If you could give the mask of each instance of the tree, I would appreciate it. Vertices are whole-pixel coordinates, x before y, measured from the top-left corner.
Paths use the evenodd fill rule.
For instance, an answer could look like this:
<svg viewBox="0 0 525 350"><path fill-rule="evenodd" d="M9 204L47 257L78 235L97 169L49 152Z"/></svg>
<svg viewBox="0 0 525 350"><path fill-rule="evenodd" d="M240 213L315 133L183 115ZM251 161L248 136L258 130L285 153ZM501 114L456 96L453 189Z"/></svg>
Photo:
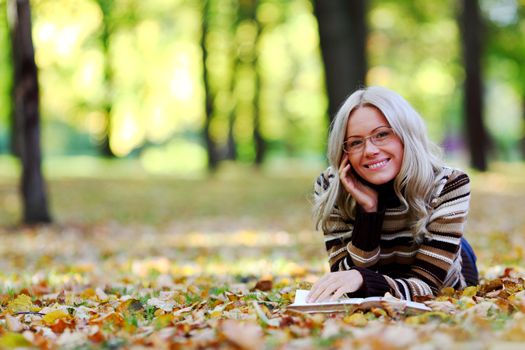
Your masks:
<svg viewBox="0 0 525 350"><path fill-rule="evenodd" d="M470 151L471 159L471 166L476 169L483 171L487 170L487 147L488 137L483 122L483 89L481 69L482 41L483 25L479 5L477 0L462 0L462 7L459 19L462 36L463 55L465 71L464 96L464 108L466 127L466 136Z"/></svg>
<svg viewBox="0 0 525 350"><path fill-rule="evenodd" d="M96 2L100 8L102 13L102 26L100 36L100 41L102 46L102 50L104 58L104 87L106 91L103 104L103 110L105 118L105 128L102 136L101 145L101 152L103 156L110 157L114 157L115 155L111 149L110 145L111 131L111 114L113 101L112 97L113 83L113 71L111 65L110 54L109 50L110 46L110 41L112 30L112 12L114 4L114 0L96 0Z"/></svg>
<svg viewBox="0 0 525 350"><path fill-rule="evenodd" d="M203 0L202 32L201 41L202 57L203 81L205 92L205 124L203 130L204 137L206 145L208 160L208 169L212 171L216 170L219 162L217 146L211 133L211 127L213 115L213 110L214 98L210 82L209 72L207 68L208 57L207 42L207 35L209 31L208 24L208 18L210 10L210 0Z"/></svg>
<svg viewBox="0 0 525 350"><path fill-rule="evenodd" d="M350 93L364 83L367 69L365 48L366 38L366 0L354 0L350 1L344 0L315 0L315 12L318 22L322 55L324 63L326 84L329 100L329 120L333 119L339 106Z"/></svg>
<svg viewBox="0 0 525 350"><path fill-rule="evenodd" d="M41 168L39 105L39 92L37 70L34 57L34 51L31 32L31 14L29 0L8 0L8 16L11 38L14 74L13 84L14 114L13 122L15 132L12 136L15 140L16 153L20 158L22 165L21 187L23 207L23 222L28 224L45 223L51 222L51 218L48 210L46 194Z"/></svg>
<svg viewBox="0 0 525 350"><path fill-rule="evenodd" d="M257 49L259 42L261 31L261 26L257 21L256 14L259 0L243 0L239 2L239 23L245 22L250 23L255 27L253 40L248 40L244 43L240 43L238 56L241 55L242 57L236 60L238 67L241 62L250 67L253 74L253 94L250 103L253 107L252 112L253 124L253 144L255 152L255 157L254 162L256 166L262 165L265 156L266 148L266 143L261 131L260 100L261 81L260 72L258 65L258 56Z"/></svg>

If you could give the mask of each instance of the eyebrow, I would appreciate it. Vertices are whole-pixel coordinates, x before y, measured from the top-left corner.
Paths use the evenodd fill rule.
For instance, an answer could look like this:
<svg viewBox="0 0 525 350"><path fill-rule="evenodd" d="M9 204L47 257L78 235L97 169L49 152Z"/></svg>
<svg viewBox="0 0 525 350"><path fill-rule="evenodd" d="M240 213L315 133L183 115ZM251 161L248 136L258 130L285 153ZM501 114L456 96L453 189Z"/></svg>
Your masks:
<svg viewBox="0 0 525 350"><path fill-rule="evenodd" d="M392 128L389 126L385 125L381 125L377 127L372 130L369 134L369 135L374 133L377 129L385 127L388 128ZM363 137L359 135L351 135L347 137L346 136L346 140L352 137Z"/></svg>

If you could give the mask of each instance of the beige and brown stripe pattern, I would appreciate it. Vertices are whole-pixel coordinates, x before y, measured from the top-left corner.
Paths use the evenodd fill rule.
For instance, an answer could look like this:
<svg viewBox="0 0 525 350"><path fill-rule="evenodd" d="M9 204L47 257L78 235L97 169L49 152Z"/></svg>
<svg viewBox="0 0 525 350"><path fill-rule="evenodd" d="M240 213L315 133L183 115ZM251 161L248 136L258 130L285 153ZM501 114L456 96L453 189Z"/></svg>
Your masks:
<svg viewBox="0 0 525 350"><path fill-rule="evenodd" d="M432 208L427 226L430 236L422 245L415 245L410 228L410 219L407 207L387 208L384 216L379 245L371 250L365 250L352 244L352 234L355 222L353 218L343 218L339 211L334 211L326 225L329 229L324 233L326 247L328 251L331 271L347 270L353 267L365 268L381 274L387 282L391 293L397 297L410 300L413 296L435 294L444 287L450 286L458 288L465 288L465 281L461 273L461 240L469 207L470 189L468 176L459 170L446 167L436 176L437 184L430 206ZM315 199L319 198L320 194L328 189L331 182L337 179L328 168L315 182Z"/></svg>

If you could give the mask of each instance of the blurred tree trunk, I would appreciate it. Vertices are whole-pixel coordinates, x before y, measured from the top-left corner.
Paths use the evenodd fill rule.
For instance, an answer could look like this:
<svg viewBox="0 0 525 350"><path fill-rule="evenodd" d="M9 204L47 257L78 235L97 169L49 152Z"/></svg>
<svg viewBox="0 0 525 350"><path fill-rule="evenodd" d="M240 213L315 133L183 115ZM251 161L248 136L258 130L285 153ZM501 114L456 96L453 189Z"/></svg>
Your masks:
<svg viewBox="0 0 525 350"><path fill-rule="evenodd" d="M228 131L225 156L225 159L230 160L237 160L238 156L236 139L235 138L235 126L237 119L237 112L238 100L235 95L236 84L238 79L239 68L241 65L241 61L238 54L237 45L233 44L230 49L230 54L233 58L232 71L229 82L230 84L229 89L231 101L234 101L230 109L228 117ZM235 39L235 32L242 19L240 14L236 13L236 20L231 24L230 33L233 39Z"/></svg>
<svg viewBox="0 0 525 350"><path fill-rule="evenodd" d="M522 111L521 109L523 119L523 123L525 126L525 97L523 94L521 97L521 105ZM525 160L525 135L523 135L521 141L521 159L524 160Z"/></svg>
<svg viewBox="0 0 525 350"><path fill-rule="evenodd" d="M41 167L39 100L39 90L37 72L34 56L34 49L32 41L31 9L29 0L8 0L8 17L10 28L14 71L13 88L15 133L12 135L15 140L16 153L20 158L22 165L22 172L21 187L23 207L23 222L28 224L45 223L51 222L51 217L48 210L46 192Z"/></svg>
<svg viewBox="0 0 525 350"><path fill-rule="evenodd" d="M466 75L464 86L464 108L466 127L466 136L469 147L471 158L471 166L476 169L484 172L487 168L487 144L489 140L483 122L483 91L481 67L482 45L482 39L483 27L480 8L477 0L462 0L462 6L459 18L462 36L463 56Z"/></svg>
<svg viewBox="0 0 525 350"><path fill-rule="evenodd" d="M258 68L258 61L255 57L254 66L255 81L254 104L254 129L253 133L255 148L255 162L256 166L260 166L264 161L266 150L266 142L261 132L260 101L260 91L261 87L260 80L260 72ZM257 39L255 43L255 47L257 47L260 30L259 28L257 35Z"/></svg>
<svg viewBox="0 0 525 350"><path fill-rule="evenodd" d="M203 82L205 90L205 124L203 130L204 137L206 145L208 161L208 169L212 171L216 170L219 161L218 157L217 146L211 133L211 126L213 115L213 106L214 102L213 93L210 84L207 66L208 53L207 48L207 41L210 0L203 0L202 29L201 43L202 55Z"/></svg>
<svg viewBox="0 0 525 350"><path fill-rule="evenodd" d="M114 2L114 0L96 0L97 3L102 13L102 25L100 37L104 59L104 81L103 85L105 90L103 106L102 106L105 119L104 124L105 125L104 130L101 136L100 147L100 151L103 156L113 158L115 155L110 146L111 130L111 115L113 102L113 74L110 57L110 41L112 30L112 13Z"/></svg>
<svg viewBox="0 0 525 350"><path fill-rule="evenodd" d="M241 9L244 13L243 17L246 17L256 25L256 31L254 40L249 57L251 57L251 63L254 75L253 118L253 137L255 152L255 157L254 161L256 166L262 165L265 157L266 143L261 132L260 103L260 94L261 84L260 71L258 65L258 60L257 47L258 47L261 30L260 25L257 19L256 15L259 2L258 0L251 0L249 1L245 0L241 2Z"/></svg>
<svg viewBox="0 0 525 350"><path fill-rule="evenodd" d="M365 83L367 67L366 58L366 14L367 0L315 0L315 12L319 27L320 43L324 64L326 85L329 99L329 118L331 122L338 108L349 94Z"/></svg>
<svg viewBox="0 0 525 350"><path fill-rule="evenodd" d="M236 116L235 117L235 112L234 110L230 112L228 122L228 131L226 149L225 159L229 160L233 160L233 161L237 159L237 149L235 139L234 131Z"/></svg>

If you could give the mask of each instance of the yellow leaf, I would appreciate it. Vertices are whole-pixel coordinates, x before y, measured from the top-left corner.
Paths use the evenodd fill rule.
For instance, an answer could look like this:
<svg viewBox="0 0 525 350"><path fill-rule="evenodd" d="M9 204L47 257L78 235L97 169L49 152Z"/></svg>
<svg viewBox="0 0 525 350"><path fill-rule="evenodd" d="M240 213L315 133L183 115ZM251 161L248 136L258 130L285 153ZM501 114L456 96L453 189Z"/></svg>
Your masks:
<svg viewBox="0 0 525 350"><path fill-rule="evenodd" d="M46 314L42 319L42 320L45 324L49 326L54 324L56 320L63 319L71 319L71 315L70 315L66 312L62 310L55 310Z"/></svg>
<svg viewBox="0 0 525 350"><path fill-rule="evenodd" d="M353 313L355 314L345 316L343 319L344 322L352 325L358 327L363 327L367 325L368 321L365 316L361 313Z"/></svg>
<svg viewBox="0 0 525 350"><path fill-rule="evenodd" d="M444 302L448 302L453 304L457 302L458 300L456 298L445 296L439 296L433 301L441 303Z"/></svg>
<svg viewBox="0 0 525 350"><path fill-rule="evenodd" d="M372 308L370 311L377 317L387 317L388 315L388 314L384 309L380 308Z"/></svg>
<svg viewBox="0 0 525 350"><path fill-rule="evenodd" d="M291 283L290 279L286 278L281 278L276 284L276 288L280 289L286 287L290 285Z"/></svg>
<svg viewBox="0 0 525 350"><path fill-rule="evenodd" d="M154 322L156 327L156 328L161 329L159 328L164 328L170 325L174 318L174 315L172 314L165 314L156 318Z"/></svg>
<svg viewBox="0 0 525 350"><path fill-rule="evenodd" d="M477 287L478 286L470 286L466 288L465 288L462 293L462 296L469 297L475 296L476 295L478 290Z"/></svg>
<svg viewBox="0 0 525 350"><path fill-rule="evenodd" d="M424 323L420 316L410 316L405 319L405 323L411 325L418 325L422 323Z"/></svg>
<svg viewBox="0 0 525 350"><path fill-rule="evenodd" d="M1 336L0 337L0 349L12 349L31 346L31 343L26 339L25 339L23 335L18 333L7 332Z"/></svg>
<svg viewBox="0 0 525 350"><path fill-rule="evenodd" d="M161 309L157 309L156 311L155 309L154 316L156 316L157 317L165 314L165 311Z"/></svg>
<svg viewBox="0 0 525 350"><path fill-rule="evenodd" d="M11 313L22 312L37 311L40 309L34 305L33 304L31 299L32 298L25 294L20 294L17 298L8 303L8 311Z"/></svg>
<svg viewBox="0 0 525 350"><path fill-rule="evenodd" d="M446 287L441 290L441 294L445 296L453 297L455 292L454 288L450 287Z"/></svg>
<svg viewBox="0 0 525 350"><path fill-rule="evenodd" d="M80 297L84 299L89 299L95 297L96 293L94 289L92 288L86 288L81 294L80 292Z"/></svg>
<svg viewBox="0 0 525 350"><path fill-rule="evenodd" d="M222 313L222 310L218 310L216 311L212 311L209 315L210 318L217 318L221 317Z"/></svg>

